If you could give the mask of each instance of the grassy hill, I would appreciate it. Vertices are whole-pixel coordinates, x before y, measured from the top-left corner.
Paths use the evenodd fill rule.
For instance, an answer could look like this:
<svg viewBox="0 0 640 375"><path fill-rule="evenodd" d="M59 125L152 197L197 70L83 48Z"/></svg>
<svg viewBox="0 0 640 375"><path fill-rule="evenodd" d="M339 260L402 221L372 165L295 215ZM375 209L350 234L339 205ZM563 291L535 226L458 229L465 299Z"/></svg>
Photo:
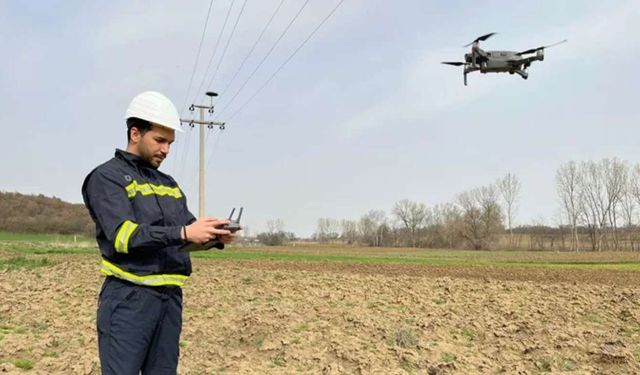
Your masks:
<svg viewBox="0 0 640 375"><path fill-rule="evenodd" d="M86 209L83 204L72 204L55 197L48 197L41 194L37 195L28 195L12 192L0 192L0 232L27 233L77 234L89 236L93 236L95 232L95 227Z"/></svg>

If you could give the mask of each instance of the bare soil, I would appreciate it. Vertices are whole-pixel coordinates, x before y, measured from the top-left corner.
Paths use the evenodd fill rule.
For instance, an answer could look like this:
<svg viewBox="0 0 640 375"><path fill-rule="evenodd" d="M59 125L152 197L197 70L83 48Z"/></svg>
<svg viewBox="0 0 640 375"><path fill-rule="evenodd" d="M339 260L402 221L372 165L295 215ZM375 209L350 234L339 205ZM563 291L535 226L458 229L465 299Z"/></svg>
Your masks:
<svg viewBox="0 0 640 375"><path fill-rule="evenodd" d="M452 374L640 374L640 310L639 273L619 271L458 266L370 265L327 262L223 261L194 260L194 274L184 289L185 303L179 374L192 374ZM0 373L67 374L99 374L95 327L96 296L102 281L96 256L47 256L59 262L52 266L0 273Z"/></svg>

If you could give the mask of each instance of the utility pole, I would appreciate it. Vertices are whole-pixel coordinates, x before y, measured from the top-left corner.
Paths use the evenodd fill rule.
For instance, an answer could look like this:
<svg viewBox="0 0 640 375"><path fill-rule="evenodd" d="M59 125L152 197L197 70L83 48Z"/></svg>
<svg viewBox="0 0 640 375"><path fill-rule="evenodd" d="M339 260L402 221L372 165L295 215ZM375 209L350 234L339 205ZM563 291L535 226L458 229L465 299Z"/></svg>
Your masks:
<svg viewBox="0 0 640 375"><path fill-rule="evenodd" d="M214 111L213 98L219 94L210 91L205 94L209 96L211 101L210 106L198 105L193 104L188 108L192 113L197 107L200 113L199 120L193 119L180 119L181 123L186 123L193 128L196 124L200 125L199 152L199 218L203 217L205 213L205 160L204 143L205 133L204 126L210 129L217 125L222 131L225 127L225 122L205 121L204 116L205 108L212 115Z"/></svg>

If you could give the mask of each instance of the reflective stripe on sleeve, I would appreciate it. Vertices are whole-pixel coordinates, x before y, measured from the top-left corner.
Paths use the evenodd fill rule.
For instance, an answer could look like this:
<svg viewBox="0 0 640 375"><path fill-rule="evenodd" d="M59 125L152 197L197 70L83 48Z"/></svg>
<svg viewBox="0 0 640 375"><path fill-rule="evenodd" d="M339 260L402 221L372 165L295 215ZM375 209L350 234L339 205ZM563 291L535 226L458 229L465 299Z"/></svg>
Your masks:
<svg viewBox="0 0 640 375"><path fill-rule="evenodd" d="M115 265L103 259L101 267L101 273L107 276L113 276L139 285L150 286L161 286L170 285L182 287L188 278L188 276L176 274L158 274L143 276L139 276L123 270Z"/></svg>
<svg viewBox="0 0 640 375"><path fill-rule="evenodd" d="M139 225L129 220L122 223L118 232L115 239L114 246L116 251L122 253L128 253L128 247L130 238L133 233L138 226Z"/></svg>

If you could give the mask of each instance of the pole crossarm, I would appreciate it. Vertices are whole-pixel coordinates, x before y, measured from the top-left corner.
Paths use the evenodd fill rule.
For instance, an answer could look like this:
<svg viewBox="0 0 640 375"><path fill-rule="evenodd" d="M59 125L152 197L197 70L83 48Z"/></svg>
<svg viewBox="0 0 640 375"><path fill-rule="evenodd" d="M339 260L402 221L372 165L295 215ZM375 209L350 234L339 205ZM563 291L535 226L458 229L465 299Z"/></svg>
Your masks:
<svg viewBox="0 0 640 375"><path fill-rule="evenodd" d="M188 119L180 119L181 122L191 124L208 125L223 126L227 124L225 122L211 121L203 121Z"/></svg>

